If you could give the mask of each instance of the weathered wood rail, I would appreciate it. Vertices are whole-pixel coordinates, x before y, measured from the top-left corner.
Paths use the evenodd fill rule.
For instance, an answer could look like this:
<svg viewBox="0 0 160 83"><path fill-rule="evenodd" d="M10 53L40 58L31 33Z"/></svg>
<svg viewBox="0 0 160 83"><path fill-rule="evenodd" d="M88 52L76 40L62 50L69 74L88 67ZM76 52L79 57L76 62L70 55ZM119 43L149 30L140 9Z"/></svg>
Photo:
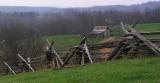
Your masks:
<svg viewBox="0 0 160 83"><path fill-rule="evenodd" d="M153 31L151 32L140 32L141 35L160 35L160 31Z"/></svg>
<svg viewBox="0 0 160 83"><path fill-rule="evenodd" d="M118 45L110 55L109 58L109 60L116 59L120 56L122 52L127 51L127 52L136 46L136 44L138 44L137 48L141 43L145 45L157 55L160 56L160 48L155 44L152 42L156 42L158 41L159 43L159 40L151 40L151 41L147 39L142 35L140 34L143 34L139 32L129 26L128 26L126 30L125 26L126 27L123 23L121 23L122 29L125 33L125 37L124 35L125 38L120 41ZM132 47L127 47L130 46ZM136 42L133 42L134 41ZM132 45L134 46L131 46Z"/></svg>
<svg viewBox="0 0 160 83"><path fill-rule="evenodd" d="M106 48L113 48L117 46L117 43L120 41L116 41L112 42L102 43L98 44L88 45L88 47L90 50L94 50Z"/></svg>

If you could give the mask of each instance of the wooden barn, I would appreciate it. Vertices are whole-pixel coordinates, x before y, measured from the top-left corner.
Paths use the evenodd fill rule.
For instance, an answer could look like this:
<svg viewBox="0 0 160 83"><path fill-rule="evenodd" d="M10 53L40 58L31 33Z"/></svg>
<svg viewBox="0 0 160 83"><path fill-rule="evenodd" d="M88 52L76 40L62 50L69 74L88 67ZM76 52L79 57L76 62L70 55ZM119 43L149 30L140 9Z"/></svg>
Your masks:
<svg viewBox="0 0 160 83"><path fill-rule="evenodd" d="M91 36L95 36L93 37L98 36L107 36L107 34L110 34L110 28L106 26L95 26L92 31L93 32L91 32L87 35Z"/></svg>

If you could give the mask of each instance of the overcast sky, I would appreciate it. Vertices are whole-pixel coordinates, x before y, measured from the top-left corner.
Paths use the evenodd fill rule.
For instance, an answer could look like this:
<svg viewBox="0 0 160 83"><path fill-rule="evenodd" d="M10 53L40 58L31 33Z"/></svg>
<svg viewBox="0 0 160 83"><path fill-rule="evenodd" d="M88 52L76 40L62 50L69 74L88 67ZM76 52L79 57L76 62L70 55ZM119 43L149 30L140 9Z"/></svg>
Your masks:
<svg viewBox="0 0 160 83"><path fill-rule="evenodd" d="M60 8L69 7L83 7L96 6L111 5L128 5L135 4L139 4L150 1L160 1L160 0L0 0L0 6L40 6L55 7L62 7Z"/></svg>

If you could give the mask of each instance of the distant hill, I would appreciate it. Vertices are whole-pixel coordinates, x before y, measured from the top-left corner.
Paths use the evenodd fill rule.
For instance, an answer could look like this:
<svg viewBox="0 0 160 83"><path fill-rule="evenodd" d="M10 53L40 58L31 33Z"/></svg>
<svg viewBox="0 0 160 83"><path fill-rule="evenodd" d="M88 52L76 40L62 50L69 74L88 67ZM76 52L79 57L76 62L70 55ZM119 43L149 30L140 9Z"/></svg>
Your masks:
<svg viewBox="0 0 160 83"><path fill-rule="evenodd" d="M64 11L64 9L52 7L33 7L19 6L0 6L0 12L35 12L42 13L47 12L51 12L55 13Z"/></svg>
<svg viewBox="0 0 160 83"><path fill-rule="evenodd" d="M100 6L89 8L90 10L95 11L99 11L102 10L100 11L107 10L113 10L126 11L139 10L143 11L144 10L147 8L152 9L159 7L160 7L160 1L151 1L153 2L149 2L141 4L127 6L119 5L105 6Z"/></svg>
<svg viewBox="0 0 160 83"><path fill-rule="evenodd" d="M160 1L151 1L153 2L149 2L141 4L131 5L129 6L119 5L103 6L97 6L85 8L64 8L48 7L33 7L17 6L0 6L0 12L33 12L44 13L48 12L53 13L63 12L67 10L71 10L82 11L102 11L111 10L126 11L138 10L142 11L146 9L146 8L153 9L157 7L160 7Z"/></svg>

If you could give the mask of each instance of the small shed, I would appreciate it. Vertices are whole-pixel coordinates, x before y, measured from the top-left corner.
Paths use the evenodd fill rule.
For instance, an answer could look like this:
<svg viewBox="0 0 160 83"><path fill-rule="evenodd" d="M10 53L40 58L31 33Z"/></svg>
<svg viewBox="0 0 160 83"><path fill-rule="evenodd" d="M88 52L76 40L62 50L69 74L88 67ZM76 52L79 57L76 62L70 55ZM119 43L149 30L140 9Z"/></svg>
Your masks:
<svg viewBox="0 0 160 83"><path fill-rule="evenodd" d="M110 31L109 27L105 26L95 26L92 31L92 32L89 33L90 36L98 36L99 35L106 36L109 31L110 33Z"/></svg>

